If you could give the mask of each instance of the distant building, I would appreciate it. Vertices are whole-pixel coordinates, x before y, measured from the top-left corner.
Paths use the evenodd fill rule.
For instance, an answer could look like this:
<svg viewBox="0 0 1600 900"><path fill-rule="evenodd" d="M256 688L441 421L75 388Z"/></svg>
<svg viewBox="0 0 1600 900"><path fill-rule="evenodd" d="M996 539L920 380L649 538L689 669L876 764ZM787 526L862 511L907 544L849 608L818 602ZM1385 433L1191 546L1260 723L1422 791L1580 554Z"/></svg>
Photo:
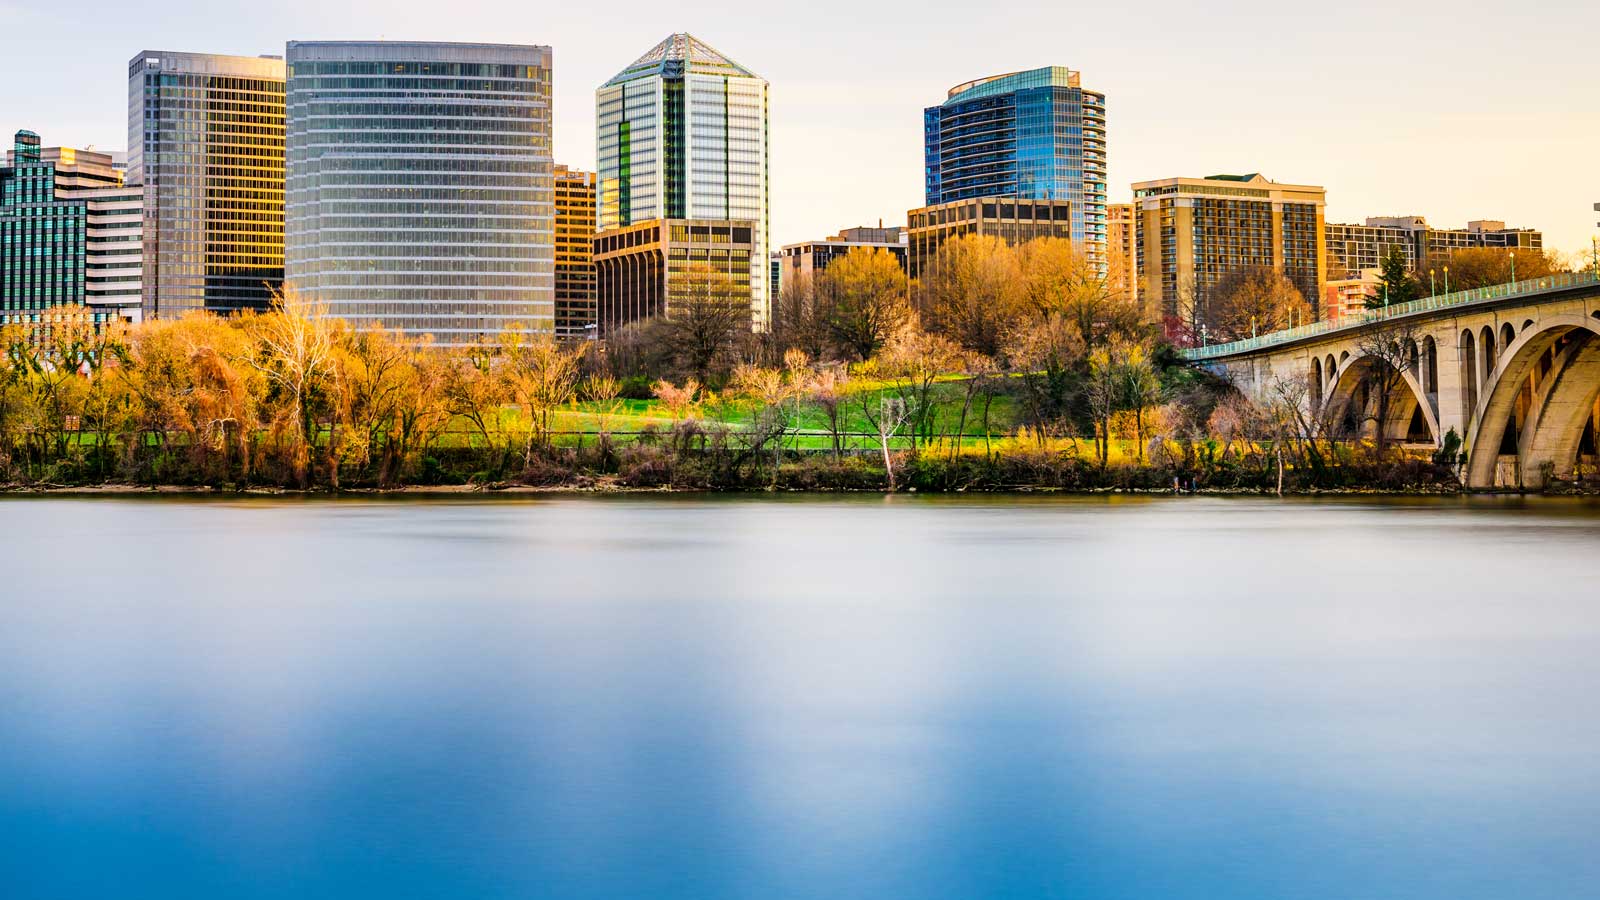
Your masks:
<svg viewBox="0 0 1600 900"><path fill-rule="evenodd" d="M694 220L671 219L647 221L598 233L595 238L595 263L598 279L597 313L601 338L626 324L648 318L671 315L676 303L684 301L694 289L708 289L741 297L747 295L753 261L763 258L752 223L747 220Z"/></svg>
<svg viewBox="0 0 1600 900"><path fill-rule="evenodd" d="M1259 174L1162 179L1134 184L1138 289L1148 312L1159 312L1163 321L1182 320L1184 307L1229 274L1255 268L1272 268L1292 281L1311 305L1319 304L1325 272L1324 187L1275 183Z"/></svg>
<svg viewBox="0 0 1600 900"><path fill-rule="evenodd" d="M0 324L37 323L54 307L87 305L95 322L119 319L134 321L139 319L142 258L142 190L137 186L125 187L111 154L65 148L41 148L38 134L20 130L0 172Z"/></svg>
<svg viewBox="0 0 1600 900"><path fill-rule="evenodd" d="M811 278L825 269L835 260L858 248L877 248L889 253L905 270L907 251L907 233L902 227L851 227L825 239L786 245L780 250L785 277L793 278L798 277Z"/></svg>
<svg viewBox="0 0 1600 900"><path fill-rule="evenodd" d="M1379 268L1392 249L1398 248L1404 257L1408 269L1415 269L1418 256L1418 247L1411 233L1401 228L1372 224L1374 220L1369 219L1366 225L1329 223L1325 226L1329 277L1336 280L1346 279L1363 270Z"/></svg>
<svg viewBox="0 0 1600 900"><path fill-rule="evenodd" d="M780 297L782 285L783 256L780 251L773 251L769 257L769 296L775 301Z"/></svg>
<svg viewBox="0 0 1600 900"><path fill-rule="evenodd" d="M1124 292L1130 301L1139 303L1137 256L1137 230L1133 203L1107 205L1108 286L1113 290ZM1159 308L1145 309L1144 316L1147 322L1159 323L1161 319Z"/></svg>
<svg viewBox="0 0 1600 900"><path fill-rule="evenodd" d="M1507 228L1503 221L1479 220L1469 222L1465 229L1440 229L1431 227L1423 216L1368 217L1363 225L1330 223L1325 226L1330 277L1347 277L1360 270L1380 267L1391 248L1398 247L1405 257L1408 268L1419 271L1431 265L1444 263L1453 252L1463 249L1490 247L1542 250L1542 233L1536 230Z"/></svg>
<svg viewBox="0 0 1600 900"><path fill-rule="evenodd" d="M647 223L682 222L698 228L709 222L735 222L751 233L743 254L753 328L765 329L770 311L768 172L768 82L690 34L672 34L596 90L596 138L598 169L597 239ZM602 332L607 326L605 299L631 293L633 288L603 284L614 267L599 269ZM612 305L612 313L645 306Z"/></svg>
<svg viewBox="0 0 1600 900"><path fill-rule="evenodd" d="M144 185L143 309L146 317L169 317L200 309L221 312L265 309L282 282L284 263L285 117L285 62L279 57L247 57L146 50L129 61L129 133L127 181Z"/></svg>
<svg viewBox="0 0 1600 900"><path fill-rule="evenodd" d="M1334 321L1362 315L1367 311L1369 299L1380 296L1382 282L1378 268L1369 268L1346 278L1333 279L1325 283L1321 311L1323 319Z"/></svg>
<svg viewBox="0 0 1600 900"><path fill-rule="evenodd" d="M908 211L907 246L908 277L914 281L924 278L933 270L940 247L951 238L972 234L994 236L1013 246L1041 237L1071 238L1073 205L1066 200L1031 200L1003 197L955 201Z"/></svg>
<svg viewBox="0 0 1600 900"><path fill-rule="evenodd" d="M596 173L570 169L564 165L555 165L555 334L564 340L596 337L596 273L593 257L596 208Z"/></svg>
<svg viewBox="0 0 1600 900"><path fill-rule="evenodd" d="M1080 73L1063 67L1047 67L977 79L951 88L944 102L924 110L925 168L925 205L934 207L955 201L994 197L1058 201L1070 203L1071 216L1068 236L1093 260L1104 265L1106 237L1106 95L1081 87Z"/></svg>

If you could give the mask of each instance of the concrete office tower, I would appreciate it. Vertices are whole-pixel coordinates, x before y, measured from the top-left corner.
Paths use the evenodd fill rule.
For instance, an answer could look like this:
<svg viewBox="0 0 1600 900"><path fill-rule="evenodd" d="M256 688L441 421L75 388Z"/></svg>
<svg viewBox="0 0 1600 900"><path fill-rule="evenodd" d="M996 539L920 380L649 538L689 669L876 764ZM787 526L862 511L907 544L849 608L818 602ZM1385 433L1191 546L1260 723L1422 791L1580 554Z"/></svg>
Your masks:
<svg viewBox="0 0 1600 900"><path fill-rule="evenodd" d="M555 329L557 336L566 339L591 339L596 337L596 270L593 257L596 210L596 173L572 169L558 164L555 168Z"/></svg>
<svg viewBox="0 0 1600 900"><path fill-rule="evenodd" d="M379 323L413 337L431 335L441 345L491 341L513 324L545 335L554 331L554 211L551 136L551 50L542 46L399 42L289 42L288 47L288 195L286 233L286 280L300 295L326 306L328 314L361 326Z"/></svg>
<svg viewBox="0 0 1600 900"><path fill-rule="evenodd" d="M1164 179L1133 184L1139 293L1147 310L1173 322L1183 319L1183 308L1229 274L1255 268L1271 268L1291 280L1314 310L1320 303L1326 268L1323 186L1279 184L1257 174Z"/></svg>
<svg viewBox="0 0 1600 900"><path fill-rule="evenodd" d="M736 227L750 230L749 251L738 253L743 279L749 286L753 327L764 330L770 314L768 171L768 82L691 35L674 33L596 90L599 237L607 232L660 220L691 220L715 234L731 234ZM730 276L734 253L713 247L702 262ZM652 308L646 297L628 299L616 312ZM619 294L601 285L601 302ZM602 310L601 324L619 321Z"/></svg>
<svg viewBox="0 0 1600 900"><path fill-rule="evenodd" d="M284 62L278 57L246 57L144 50L129 62L129 139L126 182L144 185L145 220L143 306L147 317L171 317L199 308L221 313L268 307L283 278L284 193Z"/></svg>
<svg viewBox="0 0 1600 900"><path fill-rule="evenodd" d="M94 323L114 320L136 321L140 318L142 250L142 188L124 185L112 154L68 148L42 148L37 134L21 130L0 171L0 324L38 324L53 307L88 305Z"/></svg>
<svg viewBox="0 0 1600 900"><path fill-rule="evenodd" d="M951 88L942 104L924 109L925 167L925 201L927 208L975 198L1008 197L1023 200L1067 201L1071 206L1070 237L1090 259L1105 267L1107 139L1105 95L1081 87L1080 73L1063 67L1048 67L977 79Z"/></svg>

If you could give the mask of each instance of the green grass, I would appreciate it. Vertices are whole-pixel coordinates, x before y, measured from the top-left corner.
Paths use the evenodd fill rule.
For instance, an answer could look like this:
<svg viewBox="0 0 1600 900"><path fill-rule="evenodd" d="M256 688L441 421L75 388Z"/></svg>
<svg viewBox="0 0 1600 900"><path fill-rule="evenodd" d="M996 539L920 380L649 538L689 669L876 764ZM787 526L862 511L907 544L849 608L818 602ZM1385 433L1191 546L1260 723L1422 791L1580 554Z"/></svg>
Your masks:
<svg viewBox="0 0 1600 900"><path fill-rule="evenodd" d="M671 426L674 418L658 400L619 400L615 411L606 420L607 429L614 433L635 432L648 425L663 430ZM882 395L893 392L881 387L869 387L847 394L840 407L840 431L848 433L868 433L876 431L862 408L862 400L876 415ZM965 385L959 381L936 384L932 391L936 408L934 427L935 432L954 433L960 421ZM759 404L748 399L703 404L695 410L696 417L735 426L750 425L759 409ZM583 402L556 414L556 430L596 433L600 430L599 403ZM821 408L803 400L789 407L796 412L792 426L804 434L813 432L825 438L829 429L827 417ZM1016 429L1018 417L1015 401L1009 396L994 397L990 405L990 432L996 436L1009 434ZM975 398L962 433L967 437L983 437L981 398Z"/></svg>

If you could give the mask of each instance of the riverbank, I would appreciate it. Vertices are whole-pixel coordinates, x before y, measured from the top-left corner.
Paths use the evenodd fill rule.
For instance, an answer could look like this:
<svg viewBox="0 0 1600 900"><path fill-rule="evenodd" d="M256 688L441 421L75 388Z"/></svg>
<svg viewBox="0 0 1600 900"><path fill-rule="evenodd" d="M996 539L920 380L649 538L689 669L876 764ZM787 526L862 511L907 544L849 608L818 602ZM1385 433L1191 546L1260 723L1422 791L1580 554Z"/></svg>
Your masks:
<svg viewBox="0 0 1600 900"><path fill-rule="evenodd" d="M345 497L432 497L546 495L757 495L768 494L834 496L839 495L1023 495L1100 496L1115 495L1146 496L1262 497L1277 495L1272 489L1250 489L1198 488L1175 491L1171 489L1107 487L1073 489L1047 486L965 487L948 490L931 490L912 487L893 492L882 489L765 487L717 488L666 485L651 487L630 486L609 478L591 484L535 485L500 483L477 485L405 485L388 488L359 487L335 490L325 488L299 489L265 486L232 487L222 486L111 484L85 485L0 485L0 496L68 496ZM1284 489L1284 497L1335 497L1358 496L1429 497L1509 495L1514 496L1598 496L1600 492L1576 490L1567 491L1469 490L1437 486L1428 488L1400 489L1351 487Z"/></svg>

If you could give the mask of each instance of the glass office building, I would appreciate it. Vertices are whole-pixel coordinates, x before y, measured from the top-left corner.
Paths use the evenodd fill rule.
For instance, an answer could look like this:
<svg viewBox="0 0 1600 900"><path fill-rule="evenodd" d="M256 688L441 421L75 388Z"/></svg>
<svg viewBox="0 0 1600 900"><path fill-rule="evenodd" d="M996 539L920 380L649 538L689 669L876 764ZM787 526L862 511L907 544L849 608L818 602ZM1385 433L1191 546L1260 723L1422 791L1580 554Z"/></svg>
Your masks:
<svg viewBox="0 0 1600 900"><path fill-rule="evenodd" d="M1061 67L1049 67L974 80L951 89L944 103L924 109L926 206L932 207L955 201L988 197L1010 197L1022 200L1064 200L1071 203L1072 238L1092 258L1104 264L1106 257L1106 116L1104 95L1081 88L1080 73Z"/></svg>
<svg viewBox="0 0 1600 900"><path fill-rule="evenodd" d="M173 316L199 308L221 313L268 307L283 278L284 180L284 61L277 57L245 57L146 50L129 61L129 135L127 183L145 185L144 312L150 317Z"/></svg>
<svg viewBox="0 0 1600 900"><path fill-rule="evenodd" d="M720 221L750 226L755 253L748 254L752 317L756 329L764 328L769 314L768 82L691 35L674 33L596 90L598 182L597 228L602 233L654 220Z"/></svg>
<svg viewBox="0 0 1600 900"><path fill-rule="evenodd" d="M355 325L379 323L409 335L431 334L442 345L490 341L514 322L536 333L554 331L554 211L551 136L551 50L544 46L393 42L289 42L288 47L288 193L286 235L286 273L289 286Z"/></svg>
<svg viewBox="0 0 1600 900"><path fill-rule="evenodd" d="M0 324L34 325L50 321L52 309L87 305L91 320L97 323L117 319L139 319L142 193L138 187L122 187L122 173L111 154L68 148L42 148L39 136L30 131L19 131L0 174Z"/></svg>

